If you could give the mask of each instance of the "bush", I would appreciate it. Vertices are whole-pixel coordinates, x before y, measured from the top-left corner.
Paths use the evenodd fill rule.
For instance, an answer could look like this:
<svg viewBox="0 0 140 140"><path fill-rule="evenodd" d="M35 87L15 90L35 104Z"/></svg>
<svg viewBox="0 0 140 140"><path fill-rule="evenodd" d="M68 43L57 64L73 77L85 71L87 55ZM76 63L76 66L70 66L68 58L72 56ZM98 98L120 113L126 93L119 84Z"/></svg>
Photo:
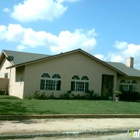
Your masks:
<svg viewBox="0 0 140 140"><path fill-rule="evenodd" d="M80 94L74 95L76 94L72 94L72 98L75 99L85 99L85 98L84 94L82 97Z"/></svg>
<svg viewBox="0 0 140 140"><path fill-rule="evenodd" d="M61 94L59 98L62 99L70 99L71 97L71 90L67 91L66 93L62 94Z"/></svg>
<svg viewBox="0 0 140 140"><path fill-rule="evenodd" d="M91 100L99 99L99 94L94 93L94 91L92 90L90 91L89 89L86 93L85 91L85 95L76 94L78 95L72 94L72 91L70 90L65 93L61 95L60 95L59 99L84 99L82 100L86 99Z"/></svg>
<svg viewBox="0 0 140 140"><path fill-rule="evenodd" d="M91 92L89 89L86 93L85 98L89 100L92 100L99 99L99 94L93 92L95 91L91 90Z"/></svg>
<svg viewBox="0 0 140 140"><path fill-rule="evenodd" d="M109 96L107 95L102 95L98 97L100 98L98 99L103 100L109 100Z"/></svg>
<svg viewBox="0 0 140 140"><path fill-rule="evenodd" d="M92 90L90 91L89 89L87 92L86 91L84 95L76 94L78 95L72 94L72 92L73 91L69 90L68 91L63 94L62 93L59 97L55 97L53 92L50 96L47 97L45 93L41 93L38 91L37 91L34 93L27 96L26 99L35 99L39 100L52 99L75 99L90 100L95 100L100 99L100 98L99 94L94 93L94 91Z"/></svg>
<svg viewBox="0 0 140 140"><path fill-rule="evenodd" d="M50 99L55 99L54 93L53 93L47 98Z"/></svg>
<svg viewBox="0 0 140 140"><path fill-rule="evenodd" d="M46 97L45 93L41 93L37 91L35 93L31 94L25 98L28 99L38 99L43 100L47 99L47 95Z"/></svg>
<svg viewBox="0 0 140 140"><path fill-rule="evenodd" d="M120 100L127 100L125 101L129 100L127 101L133 101L140 100L140 93L138 92L122 91L122 94L120 96Z"/></svg>

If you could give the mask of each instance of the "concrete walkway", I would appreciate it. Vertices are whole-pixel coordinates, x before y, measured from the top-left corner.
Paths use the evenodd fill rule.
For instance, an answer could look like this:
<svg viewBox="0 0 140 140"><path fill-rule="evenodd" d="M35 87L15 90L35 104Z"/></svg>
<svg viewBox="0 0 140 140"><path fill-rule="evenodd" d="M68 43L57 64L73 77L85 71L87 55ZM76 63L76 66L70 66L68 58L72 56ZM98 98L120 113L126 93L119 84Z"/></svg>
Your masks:
<svg viewBox="0 0 140 140"><path fill-rule="evenodd" d="M85 134L96 134L115 133L121 133L119 132L127 133L128 130L133 130L131 129L138 130L140 129L140 118L126 118L128 119L122 118L112 118L106 119L108 118L102 119L76 119L69 118L65 119L40 119L22 120L0 121L0 139L5 138L23 138L39 136L55 136L62 135Z"/></svg>

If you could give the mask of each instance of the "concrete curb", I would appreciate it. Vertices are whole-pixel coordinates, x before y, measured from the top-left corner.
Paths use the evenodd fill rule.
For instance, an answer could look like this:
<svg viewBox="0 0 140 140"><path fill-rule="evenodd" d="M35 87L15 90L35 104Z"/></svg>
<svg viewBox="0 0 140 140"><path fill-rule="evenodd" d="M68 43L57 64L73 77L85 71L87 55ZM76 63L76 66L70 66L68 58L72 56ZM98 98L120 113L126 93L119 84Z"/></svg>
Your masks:
<svg viewBox="0 0 140 140"><path fill-rule="evenodd" d="M29 119L55 119L59 118L57 119L62 118L140 118L140 114L50 114L48 115L0 115L0 120L14 120Z"/></svg>
<svg viewBox="0 0 140 140"><path fill-rule="evenodd" d="M126 133L127 133L128 130L103 130L99 131L94 131L78 132L58 132L46 133L30 134L26 134L10 135L0 135L0 139L16 139L27 138L42 137L50 137L63 136L67 136L82 135L102 135L109 134L107 135L111 134Z"/></svg>

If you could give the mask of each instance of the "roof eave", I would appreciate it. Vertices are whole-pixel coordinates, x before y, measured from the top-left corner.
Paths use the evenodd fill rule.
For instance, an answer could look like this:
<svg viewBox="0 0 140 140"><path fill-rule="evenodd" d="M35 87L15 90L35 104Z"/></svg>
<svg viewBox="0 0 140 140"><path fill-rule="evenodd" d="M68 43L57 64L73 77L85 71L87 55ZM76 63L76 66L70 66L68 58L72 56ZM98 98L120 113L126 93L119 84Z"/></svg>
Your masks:
<svg viewBox="0 0 140 140"><path fill-rule="evenodd" d="M0 57L0 66L5 56L2 50Z"/></svg>
<svg viewBox="0 0 140 140"><path fill-rule="evenodd" d="M15 67L18 67L26 65L37 62L42 61L46 59L49 59L57 57L64 55L71 54L69 53L79 52L77 51L84 53L86 55L87 55L93 59L94 59L99 62L103 64L104 65L105 65L110 68L121 74L125 76L129 76L124 73L118 70L112 66L99 59L84 51L80 49L76 49L78 50L73 50L69 52L62 53L51 56L49 56L39 59L27 62L15 65L11 66L12 67L7 67L7 69Z"/></svg>
<svg viewBox="0 0 140 140"><path fill-rule="evenodd" d="M126 74L122 72L110 65L103 61L99 59L94 56L93 56L90 54L84 51L82 52L89 56L93 58L97 61L98 61L103 64L112 69L121 74L125 76L128 76Z"/></svg>
<svg viewBox="0 0 140 140"><path fill-rule="evenodd" d="M4 50L2 50L0 58L0 66L5 56L7 59L8 56ZM10 63L13 65L15 64L11 61Z"/></svg>
<svg viewBox="0 0 140 140"><path fill-rule="evenodd" d="M64 55L66 55L66 54L75 52L79 50L80 50L82 49L78 49L76 50L75 50L68 52L58 54L50 56L49 56L42 58L31 61L26 62L15 65L11 66L12 67L7 67L7 69L15 67L18 67L30 64L41 61L48 59L50 59Z"/></svg>

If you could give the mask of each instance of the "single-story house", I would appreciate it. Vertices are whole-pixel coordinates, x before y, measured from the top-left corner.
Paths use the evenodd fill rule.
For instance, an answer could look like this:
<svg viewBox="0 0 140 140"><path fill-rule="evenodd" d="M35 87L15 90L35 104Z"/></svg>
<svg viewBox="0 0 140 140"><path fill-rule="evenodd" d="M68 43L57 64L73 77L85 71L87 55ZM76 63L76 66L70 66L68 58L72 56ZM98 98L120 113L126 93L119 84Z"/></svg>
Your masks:
<svg viewBox="0 0 140 140"><path fill-rule="evenodd" d="M9 78L9 83L8 90L10 95L16 96L20 98L23 98L31 94L35 93L35 91L39 91L45 93L49 95L53 92L57 97L71 89L73 94L84 94L86 90L94 90L95 93L104 94L111 92L113 93L118 90L140 91L140 71L134 68L133 69L134 58L131 57L127 59L126 65L122 63L111 62L107 62L103 61L84 51L80 49L75 50L55 55L48 55L20 52L5 50L2 51L0 57L0 78ZM14 59L10 60L6 58L9 56L13 56Z"/></svg>

